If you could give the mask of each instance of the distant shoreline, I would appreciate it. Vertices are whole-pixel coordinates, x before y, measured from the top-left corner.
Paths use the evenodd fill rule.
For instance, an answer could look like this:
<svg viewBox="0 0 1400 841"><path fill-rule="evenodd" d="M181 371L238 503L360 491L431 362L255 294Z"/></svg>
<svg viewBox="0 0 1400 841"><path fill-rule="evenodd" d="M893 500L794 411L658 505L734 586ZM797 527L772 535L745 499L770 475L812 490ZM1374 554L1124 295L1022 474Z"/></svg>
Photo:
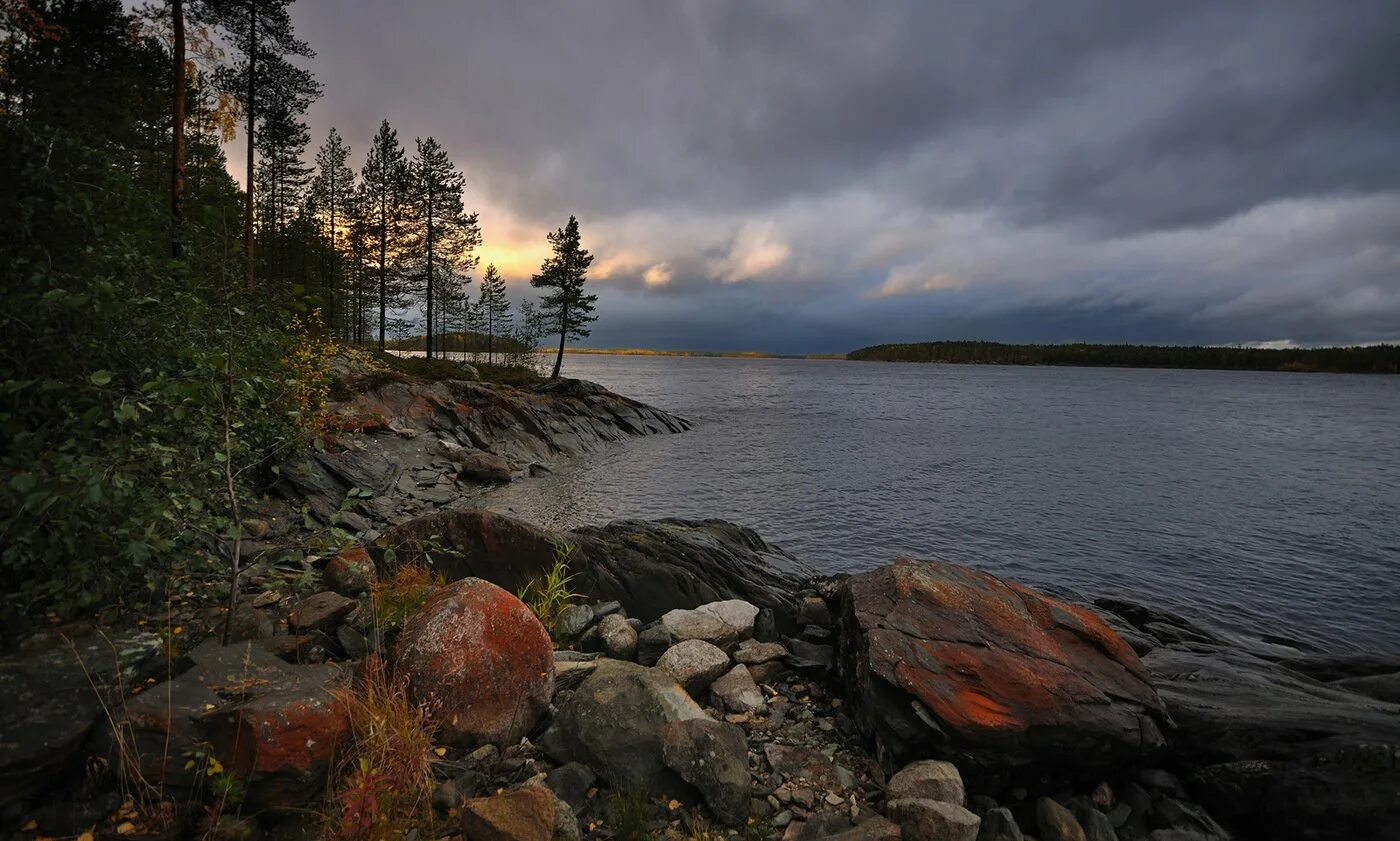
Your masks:
<svg viewBox="0 0 1400 841"><path fill-rule="evenodd" d="M588 348L570 347L565 349L565 354L628 356L655 356L678 357L782 359L812 359L843 360L847 359L847 354L781 354L751 351L698 351L676 350L657 350L641 348ZM546 349L539 351L552 353L555 351Z"/></svg>
<svg viewBox="0 0 1400 841"><path fill-rule="evenodd" d="M852 351L846 358L855 361L1042 366L1097 367L1338 373L1400 374L1400 345L1381 345L1350 347L1272 349L1222 346L1166 346L1114 344L1015 345L975 341L939 341L931 342L876 345Z"/></svg>

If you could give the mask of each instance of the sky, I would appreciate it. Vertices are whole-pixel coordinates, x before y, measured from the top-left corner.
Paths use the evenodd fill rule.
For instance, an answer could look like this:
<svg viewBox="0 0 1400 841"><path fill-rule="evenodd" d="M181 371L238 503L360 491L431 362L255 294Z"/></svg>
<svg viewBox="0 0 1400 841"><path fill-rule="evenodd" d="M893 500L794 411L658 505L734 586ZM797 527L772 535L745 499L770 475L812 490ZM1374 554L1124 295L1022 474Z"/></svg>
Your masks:
<svg viewBox="0 0 1400 841"><path fill-rule="evenodd" d="M467 205L481 212L484 263L495 262L518 297L546 252L544 234L576 214L595 260L588 284L601 296L591 346L825 353L885 342L949 339L1171 343L1365 343L1400 339L1400 2L1378 0L1187 3L1060 0L1041 2L621 0L412 0L300 0L292 8L297 31L319 54L309 64L326 88L309 115L315 147L333 125L352 145L356 169L380 120L387 118L405 141L432 134L467 175ZM242 175L241 144L233 144L229 166Z"/></svg>

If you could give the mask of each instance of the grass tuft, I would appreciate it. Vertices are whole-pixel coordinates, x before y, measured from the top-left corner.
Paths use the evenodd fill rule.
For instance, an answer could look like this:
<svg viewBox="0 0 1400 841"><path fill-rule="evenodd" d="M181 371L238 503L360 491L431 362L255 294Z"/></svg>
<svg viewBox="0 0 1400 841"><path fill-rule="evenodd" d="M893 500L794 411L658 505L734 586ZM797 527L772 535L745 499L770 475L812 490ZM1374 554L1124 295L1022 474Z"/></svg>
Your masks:
<svg viewBox="0 0 1400 841"><path fill-rule="evenodd" d="M350 718L350 742L333 784L330 814L324 831L327 839L402 839L410 830L431 831L434 820L431 798L435 785L433 769L437 759L433 746L434 726L425 706L412 702L405 680L391 674L377 653L367 658L355 685L336 694Z"/></svg>
<svg viewBox="0 0 1400 841"><path fill-rule="evenodd" d="M440 574L435 575L424 560L398 564L389 580L375 583L371 592L374 608L374 620L377 627L382 630L399 628L420 609L434 590L446 582Z"/></svg>
<svg viewBox="0 0 1400 841"><path fill-rule="evenodd" d="M584 595L570 591L570 583L575 576L568 571L577 547L572 544L560 542L555 544L555 556L551 568L543 574L532 578L517 592L517 596L536 616L553 637L556 633L556 627L560 614L576 599Z"/></svg>

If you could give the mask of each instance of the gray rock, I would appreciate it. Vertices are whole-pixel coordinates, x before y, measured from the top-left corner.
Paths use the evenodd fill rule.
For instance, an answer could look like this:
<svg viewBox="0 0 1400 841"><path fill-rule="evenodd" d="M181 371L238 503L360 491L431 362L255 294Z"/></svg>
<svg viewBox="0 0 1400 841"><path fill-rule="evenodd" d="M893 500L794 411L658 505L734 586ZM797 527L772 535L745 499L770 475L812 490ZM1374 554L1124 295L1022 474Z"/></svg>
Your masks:
<svg viewBox="0 0 1400 841"><path fill-rule="evenodd" d="M887 798L891 800L898 799L931 799L963 806L966 800L964 785L958 769L951 763L935 760L921 760L909 764L890 778L887 787Z"/></svg>
<svg viewBox="0 0 1400 841"><path fill-rule="evenodd" d="M560 762L583 762L615 787L641 789L655 795L674 790L679 782L665 765L661 753L661 732L667 722L704 718L704 711L671 679L662 673L626 661L599 660L593 673L563 700L556 698L559 708L551 724L537 743L548 755Z"/></svg>
<svg viewBox="0 0 1400 841"><path fill-rule="evenodd" d="M664 653L675 644L675 638L664 626L657 624L643 630L638 636L637 661L646 666L652 666L656 664Z"/></svg>
<svg viewBox="0 0 1400 841"><path fill-rule="evenodd" d="M305 632L315 630L325 631L330 629L359 605L356 601L326 590L303 599L290 610L287 617L287 624L294 632Z"/></svg>
<svg viewBox="0 0 1400 841"><path fill-rule="evenodd" d="M369 652L369 644L365 636L348 624L342 624L336 630L336 638L348 658L359 660L367 656Z"/></svg>
<svg viewBox="0 0 1400 841"><path fill-rule="evenodd" d="M779 643L771 642L760 642L756 640L746 640L740 643L734 654L734 661L748 665L756 665L782 659L787 653L786 648Z"/></svg>
<svg viewBox="0 0 1400 841"><path fill-rule="evenodd" d="M751 637L758 608L744 600L732 599L706 604L692 610L679 609L668 612L661 617L662 624L679 640L700 639L725 649Z"/></svg>
<svg viewBox="0 0 1400 841"><path fill-rule="evenodd" d="M601 618L605 616L617 613L622 613L625 617L626 615L620 602L616 600L610 600L608 601L600 602L594 606L594 613L596 617Z"/></svg>
<svg viewBox="0 0 1400 841"><path fill-rule="evenodd" d="M714 681L709 688L716 702L716 705L736 713L753 713L764 705L764 697L747 668L742 665L736 665L728 672Z"/></svg>
<svg viewBox="0 0 1400 841"><path fill-rule="evenodd" d="M1024 837L1018 825L1011 812L1004 808L991 808L983 817L977 841L1024 841Z"/></svg>
<svg viewBox="0 0 1400 841"><path fill-rule="evenodd" d="M822 673L831 669L835 660L835 652L832 646L818 644L799 639L790 639L787 646L788 652L785 662L791 667L800 671Z"/></svg>
<svg viewBox="0 0 1400 841"><path fill-rule="evenodd" d="M458 478L462 480L483 483L509 483L513 478L509 461L501 455L485 452L472 452L464 454L458 461Z"/></svg>
<svg viewBox="0 0 1400 841"><path fill-rule="evenodd" d="M754 625L753 638L761 642L776 642L778 638L778 622L774 607L765 606L760 609Z"/></svg>
<svg viewBox="0 0 1400 841"><path fill-rule="evenodd" d="M1051 798L1041 797L1036 802L1036 820L1040 838L1044 841L1086 841L1085 833L1083 829L1070 811Z"/></svg>
<svg viewBox="0 0 1400 841"><path fill-rule="evenodd" d="M925 799L903 799L890 801L886 807L887 815L900 825L904 838L926 841L976 841L981 821L976 815L955 804Z"/></svg>
<svg viewBox="0 0 1400 841"><path fill-rule="evenodd" d="M562 609L555 623L555 632L567 640L574 639L581 635L595 620L595 611L592 606L585 604L574 604Z"/></svg>
<svg viewBox="0 0 1400 841"><path fill-rule="evenodd" d="M747 761L747 746L743 730L734 725L703 718L666 722L661 733L662 754L665 764L698 790L717 817L724 823L733 826L741 825L748 815L751 784Z"/></svg>
<svg viewBox="0 0 1400 841"><path fill-rule="evenodd" d="M1203 835L1223 838L1228 836L1226 831L1217 823L1199 806L1171 797L1167 797L1155 803L1151 823L1154 829L1173 829L1194 831Z"/></svg>
<svg viewBox="0 0 1400 841"><path fill-rule="evenodd" d="M548 774L545 783L556 796L568 804L575 814L581 813L588 803L587 793L594 785L597 776L588 766L577 762L571 762L560 766Z"/></svg>
<svg viewBox="0 0 1400 841"><path fill-rule="evenodd" d="M1089 809L1081 813L1077 813L1086 841L1118 841L1118 836L1114 827L1107 815L1095 809Z"/></svg>
<svg viewBox="0 0 1400 841"><path fill-rule="evenodd" d="M851 828L831 834L819 836L824 841L902 841L903 836L899 825L880 815L875 815Z"/></svg>
<svg viewBox="0 0 1400 841"><path fill-rule="evenodd" d="M620 660L631 660L635 658L639 636L636 631L621 614L612 613L603 617L596 627L605 653L610 657Z"/></svg>
<svg viewBox="0 0 1400 841"><path fill-rule="evenodd" d="M699 697L713 682L730 669L730 658L723 650L708 642L693 639L680 642L666 651L656 663L656 668L671 676L693 697Z"/></svg>

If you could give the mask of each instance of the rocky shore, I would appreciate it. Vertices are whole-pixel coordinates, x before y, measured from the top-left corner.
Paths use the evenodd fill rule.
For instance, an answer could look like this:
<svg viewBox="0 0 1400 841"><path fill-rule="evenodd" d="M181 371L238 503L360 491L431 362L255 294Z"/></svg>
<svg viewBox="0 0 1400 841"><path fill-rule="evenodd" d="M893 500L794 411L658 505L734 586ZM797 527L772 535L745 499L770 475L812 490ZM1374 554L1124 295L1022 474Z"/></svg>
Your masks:
<svg viewBox="0 0 1400 841"><path fill-rule="evenodd" d="M622 521L563 533L459 503L487 460L513 479L556 458L629 435L684 430L686 422L581 382L537 394L469 384L382 383L338 407L346 433L334 447L284 468L278 492L323 522L351 528L362 538L290 575L272 568L249 576L233 617L211 608L161 632L66 629L36 635L0 662L0 830L12 837L291 839L329 837L465 838L469 841L638 838L881 841L1212 841L1216 839L1400 839L1400 657L1330 658L1271 643L1245 648L1169 613L1118 600L1057 598L965 566L908 557L857 575L822 577L748 528L721 521ZM391 762L365 753L364 711L387 686L407 693L399 713L422 716L415 762L430 777L414 825L370 831L395 802ZM546 616L514 595L558 570L567 558L566 599ZM265 550L295 533L271 524L255 544ZM405 571L417 571L412 599L404 600ZM446 488L442 504L423 499L422 489ZM229 621L231 645L216 634Z"/></svg>

